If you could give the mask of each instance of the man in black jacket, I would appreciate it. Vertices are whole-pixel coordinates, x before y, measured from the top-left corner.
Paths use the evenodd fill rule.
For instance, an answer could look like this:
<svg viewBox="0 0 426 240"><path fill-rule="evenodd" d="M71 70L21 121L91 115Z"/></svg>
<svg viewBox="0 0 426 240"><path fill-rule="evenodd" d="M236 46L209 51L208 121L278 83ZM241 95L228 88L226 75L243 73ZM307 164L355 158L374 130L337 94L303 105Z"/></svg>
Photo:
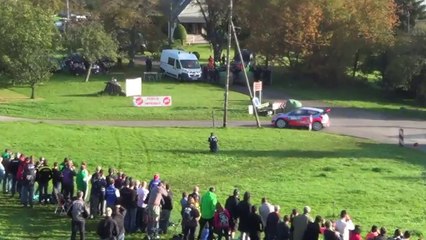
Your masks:
<svg viewBox="0 0 426 240"><path fill-rule="evenodd" d="M136 231L136 224L137 202L137 194L135 189L134 188L134 183L129 181L130 180L126 180L125 183L125 187L120 190L120 200L121 204L127 211L125 215L124 222L124 226L127 233L131 233Z"/></svg>
<svg viewBox="0 0 426 240"><path fill-rule="evenodd" d="M9 165L9 173L11 174L12 180L11 188L10 190L12 197L14 196L17 190L17 174L20 163L20 158L19 160L20 155L21 154L17 153L14 159L10 160Z"/></svg>
<svg viewBox="0 0 426 240"><path fill-rule="evenodd" d="M42 164L40 168L38 169L37 174L37 183L38 181L40 191L39 203L46 203L48 200L48 192L47 194L48 188L48 184L52 177L52 172L50 168L48 166L47 161L48 160L44 159L41 164Z"/></svg>
<svg viewBox="0 0 426 240"><path fill-rule="evenodd" d="M111 217L112 215L112 209L107 207L106 212L106 217L99 222L97 229L97 233L99 236L101 240L115 240L118 235L118 227L116 221Z"/></svg>
<svg viewBox="0 0 426 240"><path fill-rule="evenodd" d="M239 190L234 188L233 195L228 197L225 203L225 207L229 212L231 216L230 227L231 234L232 240L234 237L236 228L238 220L238 207L237 207L240 200L239 197Z"/></svg>
<svg viewBox="0 0 426 240"><path fill-rule="evenodd" d="M161 208L160 216L159 227L161 231L162 234L167 234L168 226L169 226L170 216L171 212L173 208L173 194L171 190L170 191L170 186L167 182L166 186L166 190L168 193L168 195L167 196L163 196L163 200Z"/></svg>

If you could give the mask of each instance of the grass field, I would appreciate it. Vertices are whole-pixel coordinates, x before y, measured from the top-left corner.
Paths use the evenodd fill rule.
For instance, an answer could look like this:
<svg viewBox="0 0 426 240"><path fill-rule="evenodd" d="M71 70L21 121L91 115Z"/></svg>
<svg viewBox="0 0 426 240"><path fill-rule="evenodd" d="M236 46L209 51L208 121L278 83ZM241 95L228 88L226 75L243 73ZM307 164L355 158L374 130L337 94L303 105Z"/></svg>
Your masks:
<svg viewBox="0 0 426 240"><path fill-rule="evenodd" d="M212 110L217 118L221 118L223 111L223 88L205 83L181 83L171 80L162 80L158 82L143 82L143 96L172 96L172 106L168 108L137 108L132 106L132 98L128 97L106 96L97 96L96 93L104 89L106 81L110 80L110 76L94 76L89 83L83 83L83 77L75 77L63 74L53 76L52 80L36 88L36 100L29 100L30 89L26 87L14 87L7 90L1 90L0 105L0 115L16 116L41 119L73 119L132 120L161 119L182 120L211 119ZM230 92L229 110L230 119L238 119L251 118L247 113L248 97L240 93ZM140 76L140 73L134 72L126 75L117 75L124 88L124 80L126 76ZM6 91L9 95L2 95Z"/></svg>
<svg viewBox="0 0 426 240"><path fill-rule="evenodd" d="M45 156L51 164L69 155L75 162L88 161L89 171L93 171L96 165L101 165L105 168L112 166L118 168L139 179L149 180L155 172L159 172L164 180L169 181L174 192L175 209L171 217L176 221L178 217L177 203L182 191L191 191L193 185L199 185L204 192L211 185L216 186L219 199L223 202L236 186L243 192L249 190L252 194L252 203L259 204L261 197L267 196L273 204L281 205L283 213L289 213L293 207L300 209L305 205L310 205L313 210L312 215L319 215L336 220L338 212L342 209L347 209L356 223L363 225L363 236L372 224L385 225L392 232L395 227L413 231L417 234L426 232L425 210L424 206L426 179L426 164L423 153L408 149L323 133L294 130L258 129L214 129L220 140L220 153L210 155L206 141L211 129L167 128L110 128L71 126L56 126L41 124L17 123L0 123L0 130L2 137L2 148L8 148L37 156ZM53 216L53 206L37 206L33 209L23 209L13 200L0 194L0 239L66 239L69 233L69 218ZM96 239L93 233L97 221L88 221L88 239ZM141 239L142 235L138 234L125 239Z"/></svg>

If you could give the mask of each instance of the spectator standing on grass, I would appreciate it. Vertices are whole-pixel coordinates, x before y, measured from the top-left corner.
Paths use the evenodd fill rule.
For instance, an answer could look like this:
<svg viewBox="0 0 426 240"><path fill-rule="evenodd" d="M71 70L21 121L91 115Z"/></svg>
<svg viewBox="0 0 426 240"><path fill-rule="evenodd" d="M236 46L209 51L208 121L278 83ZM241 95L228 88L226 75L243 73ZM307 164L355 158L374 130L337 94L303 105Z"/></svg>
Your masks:
<svg viewBox="0 0 426 240"><path fill-rule="evenodd" d="M106 209L106 214L105 218L101 220L98 224L97 229L97 233L100 238L100 240L115 240L118 235L118 227L116 222L112 217L112 211L111 207Z"/></svg>
<svg viewBox="0 0 426 240"><path fill-rule="evenodd" d="M280 206L276 205L274 207L274 211L268 214L266 221L265 228L265 239L268 240L273 240L276 238L277 226L280 220L280 214L279 216Z"/></svg>
<svg viewBox="0 0 426 240"><path fill-rule="evenodd" d="M290 218L290 230L291 236L290 234L290 239L293 239L294 226L293 221L294 218L300 214L298 213L297 209L292 209L292 211L289 218Z"/></svg>
<svg viewBox="0 0 426 240"><path fill-rule="evenodd" d="M200 217L200 213L196 206L195 205L195 201L193 197L189 196L188 198L188 202L187 206L183 209L182 217L183 237L184 240L194 240L195 238L195 232L198 225L198 222Z"/></svg>
<svg viewBox="0 0 426 240"><path fill-rule="evenodd" d="M215 189L214 187L210 187L209 189L201 198L200 204L201 216L199 224L200 224L200 230L198 238L199 240L206 223L208 223L209 229L209 234L208 238L209 240L213 239L214 216L216 208L217 201L217 197L215 193Z"/></svg>
<svg viewBox="0 0 426 240"><path fill-rule="evenodd" d="M231 216L230 226L231 238L233 239L235 234L236 228L238 221L238 204L240 200L239 197L239 190L234 188L233 195L229 196L226 201L225 203L225 207L229 212Z"/></svg>
<svg viewBox="0 0 426 240"><path fill-rule="evenodd" d="M349 240L349 232L353 230L354 230L355 227L349 215L346 210L342 210L340 215L340 219L336 221L335 227L336 231L340 233L340 236L342 240Z"/></svg>
<svg viewBox="0 0 426 240"><path fill-rule="evenodd" d="M32 158L32 156L30 157L26 157L23 155L21 155L19 164L16 179L17 177L17 191L21 200L22 196L22 192L23 176L23 172L25 168L25 167L29 161L30 158Z"/></svg>
<svg viewBox="0 0 426 240"><path fill-rule="evenodd" d="M289 240L291 232L290 231L290 227L289 223L290 219L288 215L286 215L283 217L283 221L278 223L277 225L277 229L276 240Z"/></svg>
<svg viewBox="0 0 426 240"><path fill-rule="evenodd" d="M24 207L28 207L28 206L32 208L33 206L34 184L35 186L36 172L37 172L36 167L35 167L33 158L27 158L27 162L23 170L22 179L22 186L21 201Z"/></svg>
<svg viewBox="0 0 426 240"><path fill-rule="evenodd" d="M193 191L189 196L191 196L197 204L198 203L200 202L201 195L200 197L199 188L198 186L194 186Z"/></svg>
<svg viewBox="0 0 426 240"><path fill-rule="evenodd" d="M309 214L311 210L312 209L308 206L305 206L303 210L303 214L298 215L293 218L293 225L294 229L293 234L293 240L303 240L303 237L306 230L309 222L312 222L312 220Z"/></svg>
<svg viewBox="0 0 426 240"><path fill-rule="evenodd" d="M160 177L160 175L159 174L155 174L153 177L153 178L150 182L148 186L148 188L150 191L155 187L161 182Z"/></svg>
<svg viewBox="0 0 426 240"><path fill-rule="evenodd" d="M46 203L49 201L48 196L48 190L49 182L52 178L52 171L48 165L48 163L46 159L44 159L41 164L42 164L40 168L38 169L37 174L37 178L39 186L40 191L39 196L39 203Z"/></svg>
<svg viewBox="0 0 426 240"><path fill-rule="evenodd" d="M120 194L119 190L115 188L114 183L114 179L112 178L110 178L108 184L109 184L105 191L105 195L106 207L109 207L113 209L118 200L120 196Z"/></svg>
<svg viewBox="0 0 426 240"><path fill-rule="evenodd" d="M221 240L223 236L224 238L225 236L225 240L229 240L230 224L231 218L230 214L227 209L222 207L221 203L217 203L216 207L216 211L214 215L214 227L215 231L218 235L218 240Z"/></svg>
<svg viewBox="0 0 426 240"><path fill-rule="evenodd" d="M395 229L394 234L393 236L388 239L390 240L401 240L403 239L403 235L400 229L396 228L398 229Z"/></svg>
<svg viewBox="0 0 426 240"><path fill-rule="evenodd" d="M173 193L170 188L170 186L167 182L166 187L166 191L169 193L165 196L163 196L162 207L160 216L160 220L159 224L161 231L163 234L167 234L170 220L171 213L173 209Z"/></svg>
<svg viewBox="0 0 426 240"><path fill-rule="evenodd" d="M137 194L135 189L134 191L134 183L129 180L125 180L124 185L124 186L120 191L120 202L121 204L127 211L125 215L124 222L124 226L127 234L128 233L132 233L136 231L136 225L137 203Z"/></svg>
<svg viewBox="0 0 426 240"><path fill-rule="evenodd" d="M246 236L242 236L241 237L242 240L245 237L245 239L256 240L260 240L260 233L264 230L264 226L261 219L261 216L256 213L256 209L257 209L255 205L254 205L250 207L250 212L248 216L245 225L246 223L247 231Z"/></svg>
<svg viewBox="0 0 426 240"><path fill-rule="evenodd" d="M375 239L376 240L387 240L387 231L385 227L381 227L380 229L380 233L379 234Z"/></svg>
<svg viewBox="0 0 426 240"><path fill-rule="evenodd" d="M349 239L352 240L362 240L361 233L361 227L359 225L355 225L354 230L350 231L350 235Z"/></svg>
<svg viewBox="0 0 426 240"><path fill-rule="evenodd" d="M261 206L259 208L259 215L261 216L263 225L266 226L266 221L270 213L274 212L274 206L268 202L267 198L265 197L263 197L261 201Z"/></svg>
<svg viewBox="0 0 426 240"><path fill-rule="evenodd" d="M21 154L19 153L17 153L15 157L9 163L9 172L11 175L12 181L10 190L12 198L15 194L18 190L17 187L17 178L18 170L20 163L21 160L20 159Z"/></svg>
<svg viewBox="0 0 426 240"><path fill-rule="evenodd" d="M214 135L213 131L208 139L209 145L209 147L211 152L216 153L218 150L218 138Z"/></svg>
<svg viewBox="0 0 426 240"><path fill-rule="evenodd" d="M88 191L88 184L90 179L88 169L87 171L87 166L85 162L82 162L79 172L76 175L77 190L83 192L83 199L84 201L87 199Z"/></svg>
<svg viewBox="0 0 426 240"><path fill-rule="evenodd" d="M378 227L375 225L373 225L370 232L368 233L367 234L365 238L365 240L374 240L379 234Z"/></svg>
<svg viewBox="0 0 426 240"><path fill-rule="evenodd" d="M112 216L117 225L118 231L117 236L117 240L124 240L125 238L125 233L124 220L126 213L127 212L125 208L120 205L115 205L114 208Z"/></svg>
<svg viewBox="0 0 426 240"><path fill-rule="evenodd" d="M3 176L2 181L0 178L0 182L2 182L3 189L3 193L9 193L10 189L11 191L12 179L12 175L10 171L10 162L14 157L12 153L10 156L10 158L6 158L0 157L0 164L1 164L0 168L3 166L4 175Z"/></svg>
<svg viewBox="0 0 426 240"><path fill-rule="evenodd" d="M253 213L252 208L252 206L250 202L250 194L249 192L245 192L242 201L240 201L237 207L238 208L238 212L239 222L238 229L240 232L241 240L245 240L249 239L249 234L250 230L249 219L250 213Z"/></svg>
<svg viewBox="0 0 426 240"><path fill-rule="evenodd" d="M3 164L3 159L4 158L0 157L0 185L3 181L5 182L6 180L5 175L6 177L6 172L5 168ZM5 192L5 188L6 188L4 184L3 186L3 192Z"/></svg>
<svg viewBox="0 0 426 240"><path fill-rule="evenodd" d="M324 236L324 240L340 240L340 237L338 232L334 231L332 222L327 220L325 223L325 229L323 234Z"/></svg>
<svg viewBox="0 0 426 240"><path fill-rule="evenodd" d="M322 217L317 215L314 222L310 222L308 223L306 231L305 231L303 239L306 240L318 240L321 233Z"/></svg>
<svg viewBox="0 0 426 240"><path fill-rule="evenodd" d="M147 230L149 235L156 235L158 234L159 226L158 227L161 210L161 202L163 198L163 196L167 196L169 194L168 193L164 186L164 183L160 181L157 185L153 185L151 191L150 189L150 193L147 205L148 209L148 214L149 216Z"/></svg>
<svg viewBox="0 0 426 240"><path fill-rule="evenodd" d="M143 181L141 184L137 184L137 186L138 186L136 191L137 195L137 219L136 223L138 228L144 233L146 232L146 220L147 210L146 212L147 207L146 200L149 193L149 191L147 188L147 182Z"/></svg>
<svg viewBox="0 0 426 240"><path fill-rule="evenodd" d="M97 215L102 215L103 211L104 203L105 190L107 186L106 180L104 176L103 175L103 171L99 165L96 169L96 171L92 176L90 180L92 186L91 189L90 196L91 218L92 218Z"/></svg>
<svg viewBox="0 0 426 240"><path fill-rule="evenodd" d="M56 193L57 194L61 192L61 184L62 178L61 173L59 170L58 163L56 162L55 161L51 170L52 176L52 184L53 186L52 191L52 195L56 197Z"/></svg>
<svg viewBox="0 0 426 240"><path fill-rule="evenodd" d="M77 232L79 232L80 238L80 240L84 240L85 238L85 218L87 218L88 214L85 204L83 200L83 194L80 190L77 193L77 199L73 201L73 202L69 210L68 209L69 213L68 215L70 215L72 219L71 224L71 240L75 240L76 238Z"/></svg>
<svg viewBox="0 0 426 240"><path fill-rule="evenodd" d="M403 239L406 240L410 240L411 235L409 231L405 231L403 235Z"/></svg>
<svg viewBox="0 0 426 240"><path fill-rule="evenodd" d="M74 195L74 178L76 174L75 168L71 159L66 162L66 164L62 171L62 188L65 199L72 199L72 198Z"/></svg>

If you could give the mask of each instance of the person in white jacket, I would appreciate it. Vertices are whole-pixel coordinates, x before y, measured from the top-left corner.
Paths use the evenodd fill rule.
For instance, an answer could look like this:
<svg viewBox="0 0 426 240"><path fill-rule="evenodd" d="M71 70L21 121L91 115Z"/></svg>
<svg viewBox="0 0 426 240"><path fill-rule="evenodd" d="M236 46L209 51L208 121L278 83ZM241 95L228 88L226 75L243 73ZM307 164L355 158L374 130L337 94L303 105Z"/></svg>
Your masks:
<svg viewBox="0 0 426 240"><path fill-rule="evenodd" d="M342 240L349 240L349 231L354 230L355 227L349 215L346 210L342 210L340 215L340 219L336 221L335 227L336 231L340 234Z"/></svg>

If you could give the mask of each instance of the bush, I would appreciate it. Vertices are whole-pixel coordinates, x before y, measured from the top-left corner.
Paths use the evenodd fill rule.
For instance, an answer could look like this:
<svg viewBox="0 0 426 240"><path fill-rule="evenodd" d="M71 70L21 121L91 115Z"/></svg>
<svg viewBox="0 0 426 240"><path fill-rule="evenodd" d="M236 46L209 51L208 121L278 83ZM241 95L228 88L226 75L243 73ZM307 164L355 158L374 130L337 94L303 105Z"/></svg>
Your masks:
<svg viewBox="0 0 426 240"><path fill-rule="evenodd" d="M174 39L179 40L180 40L181 44L184 45L186 41L187 35L186 29L185 28L182 24L178 24L177 27L176 27L173 35Z"/></svg>
<svg viewBox="0 0 426 240"><path fill-rule="evenodd" d="M196 59L200 60L200 54L197 52L191 52L198 58Z"/></svg>

